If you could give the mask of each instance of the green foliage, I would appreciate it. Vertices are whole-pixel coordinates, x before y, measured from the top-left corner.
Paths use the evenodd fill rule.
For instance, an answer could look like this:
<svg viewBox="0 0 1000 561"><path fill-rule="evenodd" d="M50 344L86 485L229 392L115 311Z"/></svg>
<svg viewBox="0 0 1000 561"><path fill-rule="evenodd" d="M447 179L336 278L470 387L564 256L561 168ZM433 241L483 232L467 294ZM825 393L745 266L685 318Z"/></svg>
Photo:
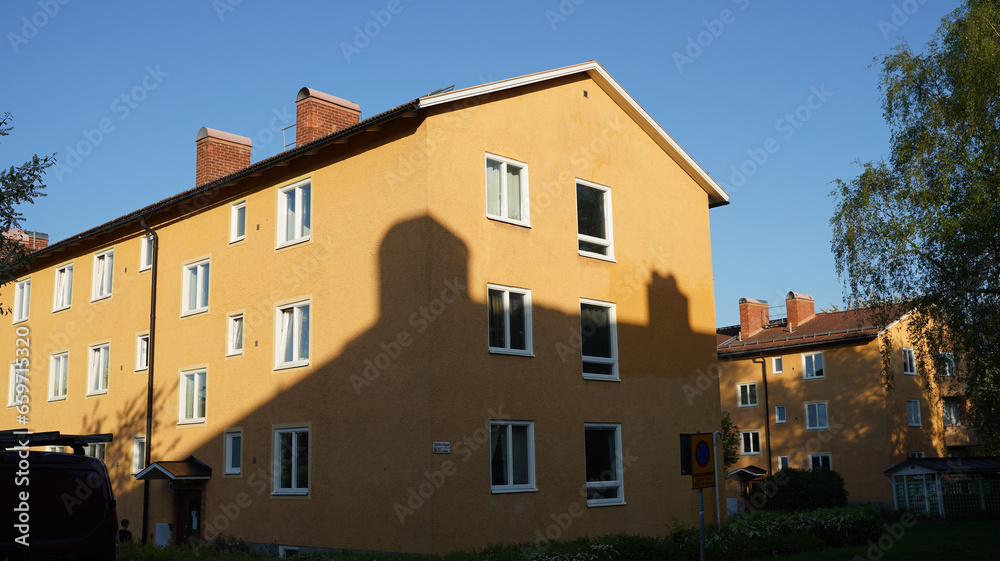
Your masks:
<svg viewBox="0 0 1000 561"><path fill-rule="evenodd" d="M40 191L45 187L41 179L47 168L55 164L54 156L39 157L35 155L27 162L16 167L12 165L9 169L0 169L0 286L16 279L30 262L28 251L17 242L1 234L12 228L20 228L22 215L16 208L23 203L32 203L34 198L46 195ZM8 136L12 128L9 124L13 118L8 111L0 119L0 137ZM8 312L9 308L0 307L0 315Z"/></svg>
<svg viewBox="0 0 1000 561"><path fill-rule="evenodd" d="M729 413L723 410L721 421L723 460L723 466L726 471L740 459L740 443L741 435L739 427L732 422Z"/></svg>
<svg viewBox="0 0 1000 561"><path fill-rule="evenodd" d="M943 20L936 37L919 53L904 43L882 59L881 86L884 114L891 131L891 154L887 161L861 163L861 174L849 181L836 180L832 247L838 271L853 302L872 307L872 320L883 327L898 318L901 310L914 312L908 328L928 388L935 372L934 359L939 352L952 352L960 365L971 403L970 418L990 452L1000 452L1000 369L1000 360L1000 244L1000 86L1000 3L996 0L970 0ZM883 341L883 373L891 386L891 361L899 355L889 341Z"/></svg>
<svg viewBox="0 0 1000 561"><path fill-rule="evenodd" d="M848 496L842 476L836 472L828 469L803 470L792 468L786 468L764 479L756 493L761 493L764 498L755 497L752 504L762 504L765 510L789 511L810 510L843 506L846 505Z"/></svg>

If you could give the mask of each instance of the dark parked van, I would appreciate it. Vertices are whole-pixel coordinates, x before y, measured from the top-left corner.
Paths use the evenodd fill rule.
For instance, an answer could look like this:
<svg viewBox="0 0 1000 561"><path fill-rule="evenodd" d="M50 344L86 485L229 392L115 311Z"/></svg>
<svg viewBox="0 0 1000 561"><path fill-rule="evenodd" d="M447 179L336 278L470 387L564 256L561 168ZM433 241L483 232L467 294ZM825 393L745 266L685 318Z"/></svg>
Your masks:
<svg viewBox="0 0 1000 561"><path fill-rule="evenodd" d="M106 467L100 459L82 455L85 444L111 441L111 434L81 436L61 435L57 432L33 433L2 431L0 435L0 558L15 560L85 560L118 561L118 520L115 501ZM75 453L35 451L27 447L70 446Z"/></svg>

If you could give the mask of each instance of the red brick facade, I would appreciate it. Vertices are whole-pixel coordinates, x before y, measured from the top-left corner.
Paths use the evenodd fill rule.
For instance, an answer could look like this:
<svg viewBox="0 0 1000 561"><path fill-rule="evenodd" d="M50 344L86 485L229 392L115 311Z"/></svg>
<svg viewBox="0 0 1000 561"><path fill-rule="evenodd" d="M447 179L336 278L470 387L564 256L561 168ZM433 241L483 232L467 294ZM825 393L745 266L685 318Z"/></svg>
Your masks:
<svg viewBox="0 0 1000 561"><path fill-rule="evenodd" d="M202 185L230 174L250 165L251 161L251 142L248 138L203 127L198 133L197 140L196 186Z"/></svg>
<svg viewBox="0 0 1000 561"><path fill-rule="evenodd" d="M739 302L740 320L740 337L744 338L756 333L764 328L769 322L769 306L767 301L748 298L741 298Z"/></svg>
<svg viewBox="0 0 1000 561"><path fill-rule="evenodd" d="M47 247L49 240L48 234L37 232L12 229L5 232L4 235L10 239L17 240L19 244L25 247L30 251L36 251Z"/></svg>
<svg viewBox="0 0 1000 561"><path fill-rule="evenodd" d="M357 104L308 88L302 88L297 96L296 107L296 145L300 146L344 128L358 123L360 119L360 108Z"/></svg>
<svg viewBox="0 0 1000 561"><path fill-rule="evenodd" d="M807 294L793 292L789 292L786 297L787 323L790 331L815 315L815 303L813 297Z"/></svg>

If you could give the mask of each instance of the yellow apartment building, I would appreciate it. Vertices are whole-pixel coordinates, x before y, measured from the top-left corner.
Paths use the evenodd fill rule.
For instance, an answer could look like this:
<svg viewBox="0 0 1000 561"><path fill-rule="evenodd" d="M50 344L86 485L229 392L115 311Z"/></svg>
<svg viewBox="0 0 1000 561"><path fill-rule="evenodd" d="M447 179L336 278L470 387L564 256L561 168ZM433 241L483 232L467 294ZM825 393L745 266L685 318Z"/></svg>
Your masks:
<svg viewBox="0 0 1000 561"><path fill-rule="evenodd" d="M104 458L113 477L119 513L144 540L193 544L223 534L258 544L279 544L282 555L327 548L427 553L622 532L662 535L673 518L695 523L698 497L678 470L679 433L716 430L721 416L718 390L685 400L683 390L716 361L708 208L728 203L728 196L595 61L526 76L431 94L362 120L359 105L306 87L297 94L296 147L253 164L247 137L202 127L196 138L196 187L39 250L31 270L4 289L3 302L16 302L12 325L1 336L13 362L17 336L30 334L28 429L114 434L114 441L90 451Z"/></svg>
<svg viewBox="0 0 1000 561"><path fill-rule="evenodd" d="M745 298L739 301L740 325L717 329L721 405L741 431L740 460L731 470L728 493L731 510L737 502L747 509L754 506L749 495L763 477L786 467L805 469L827 467L843 475L851 502L869 502L892 508L893 490L883 471L910 458L977 455L980 451L974 432L963 422L966 404L960 387L955 382L955 361L947 354L930 364L922 363L906 332L908 310L900 309L898 320L886 329L875 328L867 309L816 313L812 296L789 291L781 317L773 318L767 301ZM890 390L882 378L882 346L892 354L893 382ZM930 388L925 389L920 369L929 369Z"/></svg>

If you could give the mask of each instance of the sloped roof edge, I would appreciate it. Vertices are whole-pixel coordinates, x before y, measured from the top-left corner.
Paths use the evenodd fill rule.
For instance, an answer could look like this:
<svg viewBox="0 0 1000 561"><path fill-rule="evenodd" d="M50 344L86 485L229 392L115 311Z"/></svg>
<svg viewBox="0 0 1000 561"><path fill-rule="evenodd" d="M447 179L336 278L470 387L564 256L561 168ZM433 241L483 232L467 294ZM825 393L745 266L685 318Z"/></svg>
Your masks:
<svg viewBox="0 0 1000 561"><path fill-rule="evenodd" d="M710 207L725 205L729 203L729 196L659 125L607 72L597 61L591 61L555 69L447 92L428 95L418 99L421 108L425 108L528 85L578 73L585 73L592 79L634 119L706 192L709 197Z"/></svg>

